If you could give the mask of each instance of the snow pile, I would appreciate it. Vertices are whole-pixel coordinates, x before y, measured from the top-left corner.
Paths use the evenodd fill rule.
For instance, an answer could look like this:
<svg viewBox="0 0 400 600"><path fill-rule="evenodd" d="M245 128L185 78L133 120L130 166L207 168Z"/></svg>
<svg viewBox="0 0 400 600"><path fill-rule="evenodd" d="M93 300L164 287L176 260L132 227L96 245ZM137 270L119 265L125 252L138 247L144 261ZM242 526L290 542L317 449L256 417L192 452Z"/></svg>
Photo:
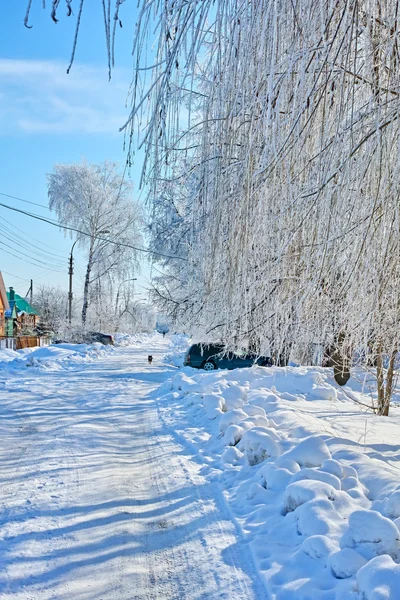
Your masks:
<svg viewBox="0 0 400 600"><path fill-rule="evenodd" d="M314 598L329 600L397 600L400 596L400 489L396 464L392 466L382 453L387 452L392 463L399 461L397 449L400 417L384 419L365 413L335 386L329 370L320 368L256 368L230 371L196 372L192 369L184 369L160 389L160 409L165 419L192 448L196 447L210 481L222 486L231 508L250 543L256 563L265 581L269 596L277 600L307 600Z"/></svg>
<svg viewBox="0 0 400 600"><path fill-rule="evenodd" d="M154 330L154 332L148 333L143 332L143 333L130 334L118 332L113 335L114 343L115 347L139 347L143 345L149 344L153 344L159 340L163 336Z"/></svg>
<svg viewBox="0 0 400 600"><path fill-rule="evenodd" d="M28 348L16 351L7 351L7 360L3 361L3 356L0 354L0 369L15 369L27 367L35 367L50 370L68 369L74 365L81 363L89 362L108 355L113 352L113 347L103 345L99 343L90 344L73 344L65 343L40 347Z"/></svg>
<svg viewBox="0 0 400 600"><path fill-rule="evenodd" d="M174 366L179 367L183 367L184 355L190 344L190 339L187 335L183 334L173 334L170 338L170 350L164 357L165 362Z"/></svg>
<svg viewBox="0 0 400 600"><path fill-rule="evenodd" d="M16 359L18 356L17 352L11 349L1 349L0 352L0 365L1 367L3 363L7 363Z"/></svg>

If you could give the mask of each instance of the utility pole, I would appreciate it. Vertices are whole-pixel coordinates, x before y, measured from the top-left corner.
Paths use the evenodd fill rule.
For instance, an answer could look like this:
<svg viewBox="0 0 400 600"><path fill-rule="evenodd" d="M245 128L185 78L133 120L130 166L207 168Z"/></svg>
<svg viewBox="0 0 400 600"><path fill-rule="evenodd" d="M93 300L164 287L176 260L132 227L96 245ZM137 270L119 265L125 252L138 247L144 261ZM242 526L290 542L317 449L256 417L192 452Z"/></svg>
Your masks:
<svg viewBox="0 0 400 600"><path fill-rule="evenodd" d="M68 271L69 277L69 282L68 305L68 319L69 325L71 325L72 315L72 302L73 296L72 287L73 265L73 251L74 247L77 242L77 240L76 239L72 246L69 259L69 267Z"/></svg>
<svg viewBox="0 0 400 600"><path fill-rule="evenodd" d="M30 286L25 296L25 298L26 300L29 295L29 302L32 306L33 298L33 281L31 278L30 282Z"/></svg>
<svg viewBox="0 0 400 600"><path fill-rule="evenodd" d="M71 252L69 259L69 271L68 269L69 277L69 283L68 304L68 319L69 325L71 325L72 315L72 302L73 296L72 287L73 265L73 258L72 249Z"/></svg>

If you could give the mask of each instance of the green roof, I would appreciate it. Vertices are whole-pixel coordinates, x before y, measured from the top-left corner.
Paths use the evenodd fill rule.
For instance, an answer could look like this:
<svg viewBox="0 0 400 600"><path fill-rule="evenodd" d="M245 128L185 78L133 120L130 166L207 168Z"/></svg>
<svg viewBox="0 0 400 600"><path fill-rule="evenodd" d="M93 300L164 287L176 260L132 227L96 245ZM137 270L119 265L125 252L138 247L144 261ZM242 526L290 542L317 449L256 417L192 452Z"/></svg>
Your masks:
<svg viewBox="0 0 400 600"><path fill-rule="evenodd" d="M19 312L24 312L28 314L37 315L39 314L26 300L17 294L14 294L14 298L18 313ZM7 297L10 303L10 293L11 292L7 291Z"/></svg>

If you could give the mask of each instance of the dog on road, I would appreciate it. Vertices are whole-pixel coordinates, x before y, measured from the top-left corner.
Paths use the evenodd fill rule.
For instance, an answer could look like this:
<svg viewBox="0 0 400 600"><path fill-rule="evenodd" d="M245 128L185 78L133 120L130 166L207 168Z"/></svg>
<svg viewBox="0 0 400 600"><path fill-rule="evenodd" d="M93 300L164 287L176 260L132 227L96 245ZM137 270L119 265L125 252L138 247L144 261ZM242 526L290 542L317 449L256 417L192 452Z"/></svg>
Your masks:
<svg viewBox="0 0 400 600"><path fill-rule="evenodd" d="M148 355L148 363L151 364L152 364L153 359L152 355Z"/></svg>

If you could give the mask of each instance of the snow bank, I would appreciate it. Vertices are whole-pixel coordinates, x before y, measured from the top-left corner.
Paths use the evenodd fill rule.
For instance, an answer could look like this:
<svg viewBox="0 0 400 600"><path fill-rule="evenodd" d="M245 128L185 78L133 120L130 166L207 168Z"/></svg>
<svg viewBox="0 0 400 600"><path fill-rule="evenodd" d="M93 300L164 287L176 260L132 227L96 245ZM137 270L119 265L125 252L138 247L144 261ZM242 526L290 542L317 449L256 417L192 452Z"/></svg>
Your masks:
<svg viewBox="0 0 400 600"><path fill-rule="evenodd" d="M141 347L142 345L146 345L157 343L164 337L159 333L155 331L150 333L145 333L145 332L133 334L122 333L120 332L113 334L114 341L115 347Z"/></svg>
<svg viewBox="0 0 400 600"><path fill-rule="evenodd" d="M103 345L99 343L90 344L66 344L47 345L43 347L27 348L16 351L7 350L6 360L3 360L3 354L0 355L0 369L16 369L30 367L40 368L48 370L56 370L72 368L75 364L89 362L108 355L113 352L113 347Z"/></svg>
<svg viewBox="0 0 400 600"><path fill-rule="evenodd" d="M265 582L268 597L278 600L397 600L400 596L400 502L398 438L400 418L395 412L389 419L381 419L357 407L335 384L330 370L316 367L290 367L286 369L253 367L229 372L221 370L209 373L185 368L170 381L167 394L160 398L160 405L168 416L168 421L198 452L203 465L202 473L224 489L224 495L251 545L253 556ZM359 401L368 402L358 384L353 383Z"/></svg>
<svg viewBox="0 0 400 600"><path fill-rule="evenodd" d="M174 366L179 367L183 367L184 355L190 344L190 339L187 335L183 334L174 334L169 337L170 343L170 347L168 353L164 357L165 362Z"/></svg>

